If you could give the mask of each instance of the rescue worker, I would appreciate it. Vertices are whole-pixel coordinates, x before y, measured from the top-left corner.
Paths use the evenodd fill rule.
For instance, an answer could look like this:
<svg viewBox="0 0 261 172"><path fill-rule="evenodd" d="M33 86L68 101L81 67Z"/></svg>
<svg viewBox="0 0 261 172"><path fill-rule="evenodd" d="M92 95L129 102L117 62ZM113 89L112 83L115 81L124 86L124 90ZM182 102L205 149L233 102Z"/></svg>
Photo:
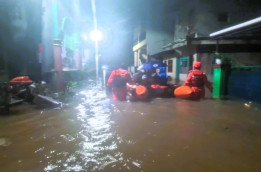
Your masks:
<svg viewBox="0 0 261 172"><path fill-rule="evenodd" d="M190 86L192 90L191 100L196 100L200 99L205 98L205 91L204 86L205 86L212 92L213 89L211 84L208 80L206 74L201 71L201 62L197 61L193 64L194 69L189 72L187 79L185 82L185 85Z"/></svg>
<svg viewBox="0 0 261 172"><path fill-rule="evenodd" d="M121 65L121 67L119 69L115 70L112 71L108 79L107 86L112 89L112 92L113 100L117 100L124 101L126 100L127 91L126 84L128 83L132 83L132 80L129 72L126 70L124 65Z"/></svg>
<svg viewBox="0 0 261 172"><path fill-rule="evenodd" d="M168 81L167 77L166 72L164 68L165 67L160 67L162 68L158 68L154 71L156 72L152 74L153 83L159 85L167 85L167 79Z"/></svg>

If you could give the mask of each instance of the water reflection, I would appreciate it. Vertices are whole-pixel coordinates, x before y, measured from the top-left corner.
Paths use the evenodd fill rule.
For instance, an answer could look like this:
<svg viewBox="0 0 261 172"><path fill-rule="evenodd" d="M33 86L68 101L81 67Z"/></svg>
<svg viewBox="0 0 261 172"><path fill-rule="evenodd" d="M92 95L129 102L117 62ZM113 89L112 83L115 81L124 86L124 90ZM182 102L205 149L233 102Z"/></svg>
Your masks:
<svg viewBox="0 0 261 172"><path fill-rule="evenodd" d="M176 99L156 99L149 102L113 102L106 97L103 91L97 87L92 86L78 94L72 103L62 109L44 110L38 109L30 105L14 108L12 112L18 115L0 116L0 171L7 171L185 171L189 172L198 171L260 171L261 145L260 135L261 123L260 106L254 103L249 107L243 102L229 100L225 101L210 100L194 102Z"/></svg>
<svg viewBox="0 0 261 172"><path fill-rule="evenodd" d="M92 89L85 91L80 92L81 102L75 108L68 110L76 117L71 117L72 121L76 127L75 131L74 136L68 134L60 136L64 139L63 142L75 142L76 149L73 153L69 153L63 161L61 161L60 166L56 165L60 163L55 162L48 165L45 169L47 171L56 169L68 171L92 171L99 170L105 167L109 164L116 162L119 158L117 151L117 139L115 139L115 134L113 131L112 126L113 122L110 120L111 115L110 109L106 105L107 99L103 91L98 88L92 87Z"/></svg>

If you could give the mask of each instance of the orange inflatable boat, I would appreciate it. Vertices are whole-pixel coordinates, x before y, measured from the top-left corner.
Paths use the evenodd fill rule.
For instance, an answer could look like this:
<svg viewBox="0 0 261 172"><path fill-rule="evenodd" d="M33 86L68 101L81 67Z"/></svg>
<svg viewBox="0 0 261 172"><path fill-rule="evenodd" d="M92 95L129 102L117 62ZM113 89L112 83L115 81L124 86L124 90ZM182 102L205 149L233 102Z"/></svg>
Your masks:
<svg viewBox="0 0 261 172"><path fill-rule="evenodd" d="M192 93L192 89L188 86L181 86L177 88L174 90L174 93L175 97L180 98L187 99L191 99Z"/></svg>

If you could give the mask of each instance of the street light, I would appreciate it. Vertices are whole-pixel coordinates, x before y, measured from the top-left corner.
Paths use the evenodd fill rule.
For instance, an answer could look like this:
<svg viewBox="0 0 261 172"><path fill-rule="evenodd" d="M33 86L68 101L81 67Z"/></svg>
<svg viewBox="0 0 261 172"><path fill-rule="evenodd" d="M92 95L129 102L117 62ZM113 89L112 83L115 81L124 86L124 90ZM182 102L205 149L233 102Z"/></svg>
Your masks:
<svg viewBox="0 0 261 172"><path fill-rule="evenodd" d="M98 51L98 40L99 42L102 38L102 33L98 30L96 29L90 32L90 37L95 43L95 51L96 67L96 80L98 83L98 75L99 71L98 62L99 58Z"/></svg>
<svg viewBox="0 0 261 172"><path fill-rule="evenodd" d="M100 41L102 38L102 33L98 30L94 30L90 32L90 38L94 41Z"/></svg>

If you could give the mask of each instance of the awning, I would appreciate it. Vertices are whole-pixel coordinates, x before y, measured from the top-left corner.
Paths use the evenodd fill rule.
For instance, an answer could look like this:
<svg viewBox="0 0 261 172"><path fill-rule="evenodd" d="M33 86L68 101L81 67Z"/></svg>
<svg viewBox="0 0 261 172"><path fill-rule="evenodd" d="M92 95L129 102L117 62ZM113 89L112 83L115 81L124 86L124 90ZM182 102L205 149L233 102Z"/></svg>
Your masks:
<svg viewBox="0 0 261 172"><path fill-rule="evenodd" d="M234 37L224 38L214 39L214 40L208 37L206 38L192 38L190 39L190 43L196 47L196 53L212 53L216 52L223 53L260 53L261 51L261 37L257 37L253 36L251 37Z"/></svg>
<svg viewBox="0 0 261 172"><path fill-rule="evenodd" d="M163 50L163 51L153 55L151 55L151 57L159 59L162 59L172 57L180 57L193 55L193 54L195 51L195 46L191 44L187 44L189 43L185 40L179 42L175 42L163 47L166 50Z"/></svg>
<svg viewBox="0 0 261 172"><path fill-rule="evenodd" d="M166 51L162 51L158 53L151 55L150 54L150 58L161 59L166 58L172 56L173 56L177 53L176 52L175 50L164 50Z"/></svg>
<svg viewBox="0 0 261 172"><path fill-rule="evenodd" d="M213 38L217 37L232 36L239 36L246 35L250 36L254 34L255 35L257 35L259 33L260 36L261 34L261 17L259 17L254 19L235 25L221 30L211 33L209 36Z"/></svg>
<svg viewBox="0 0 261 172"><path fill-rule="evenodd" d="M213 53L217 52L222 53L261 53L261 17L257 18L222 30L212 33L211 33L209 37L200 37L196 38L192 37L186 37L188 39L175 42L162 47L166 50L152 56L154 57L161 58L168 57L167 55L171 52L173 53L172 56L180 57L184 56L188 56L192 55L196 53Z"/></svg>

